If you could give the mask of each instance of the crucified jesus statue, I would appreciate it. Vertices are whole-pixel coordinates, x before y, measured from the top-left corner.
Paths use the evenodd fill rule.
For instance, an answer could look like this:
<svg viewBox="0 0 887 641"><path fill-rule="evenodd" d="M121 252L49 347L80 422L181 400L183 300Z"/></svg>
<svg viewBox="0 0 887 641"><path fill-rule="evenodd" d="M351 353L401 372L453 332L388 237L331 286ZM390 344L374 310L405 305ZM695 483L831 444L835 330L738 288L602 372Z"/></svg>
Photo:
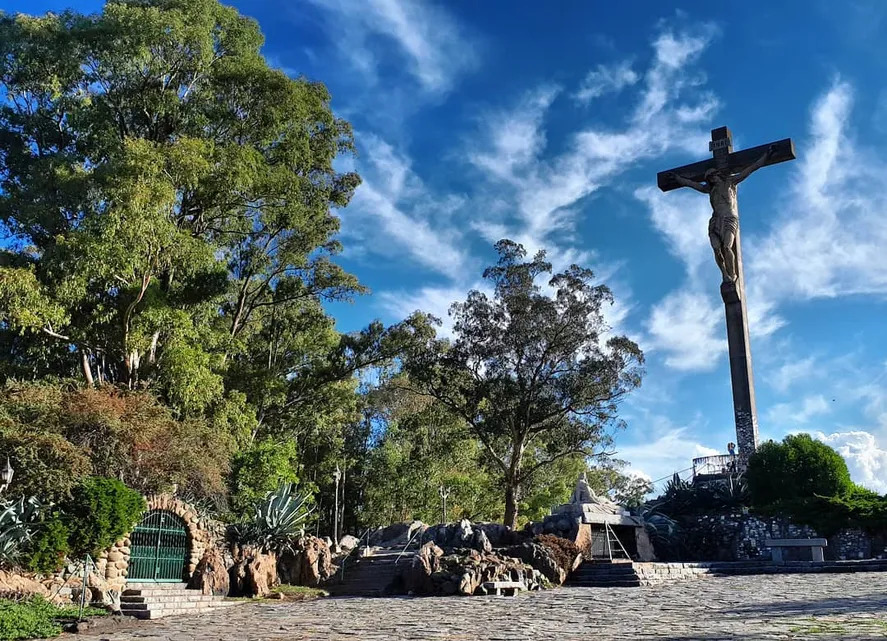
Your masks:
<svg viewBox="0 0 887 641"><path fill-rule="evenodd" d="M729 168L725 170L710 168L704 173L704 182L700 183L689 179L674 172L669 173L669 177L680 185L691 188L709 195L712 209L712 215L709 222L708 231L710 241L717 264L722 273L724 283L735 283L738 276L735 243L739 227L739 221L737 199L737 185L758 169L764 166L777 151L776 145L771 145L760 158L737 173L733 173Z"/></svg>

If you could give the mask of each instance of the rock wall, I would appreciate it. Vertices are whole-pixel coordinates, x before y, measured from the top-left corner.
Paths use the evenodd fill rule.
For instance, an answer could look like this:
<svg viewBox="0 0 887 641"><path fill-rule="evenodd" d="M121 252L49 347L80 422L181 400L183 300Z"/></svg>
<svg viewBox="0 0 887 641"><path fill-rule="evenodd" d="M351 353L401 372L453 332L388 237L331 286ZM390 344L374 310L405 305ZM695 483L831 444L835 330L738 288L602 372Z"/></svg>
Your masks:
<svg viewBox="0 0 887 641"><path fill-rule="evenodd" d="M828 545L823 552L827 560L846 560L870 558L887 558L887 550L877 544L878 537L857 528L845 529L830 537L823 536L810 526L794 524L787 519L778 517L762 518L754 515L739 512L723 515L703 515L696 518L695 524L684 528L699 537L701 553L707 553L707 560L767 560L771 558L771 549L764 544L767 538L828 538ZM804 550L785 549L786 560L809 560L809 552Z"/></svg>

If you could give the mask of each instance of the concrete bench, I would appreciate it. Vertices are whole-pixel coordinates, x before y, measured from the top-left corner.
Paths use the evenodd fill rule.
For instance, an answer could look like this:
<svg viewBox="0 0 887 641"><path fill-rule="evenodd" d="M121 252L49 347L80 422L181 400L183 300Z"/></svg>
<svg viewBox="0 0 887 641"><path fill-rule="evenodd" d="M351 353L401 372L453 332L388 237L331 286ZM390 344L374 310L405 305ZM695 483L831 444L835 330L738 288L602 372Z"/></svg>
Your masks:
<svg viewBox="0 0 887 641"><path fill-rule="evenodd" d="M827 540L823 538L813 538L809 539L765 539L765 546L772 548L772 558L775 563L783 563L783 548L794 547L810 547L812 554L812 560L820 562L824 561L823 547L827 547Z"/></svg>
<svg viewBox="0 0 887 641"><path fill-rule="evenodd" d="M525 584L521 582L505 581L494 581L482 583L482 586L486 593L489 594L500 595L504 590L507 596L515 596L519 591L527 589Z"/></svg>

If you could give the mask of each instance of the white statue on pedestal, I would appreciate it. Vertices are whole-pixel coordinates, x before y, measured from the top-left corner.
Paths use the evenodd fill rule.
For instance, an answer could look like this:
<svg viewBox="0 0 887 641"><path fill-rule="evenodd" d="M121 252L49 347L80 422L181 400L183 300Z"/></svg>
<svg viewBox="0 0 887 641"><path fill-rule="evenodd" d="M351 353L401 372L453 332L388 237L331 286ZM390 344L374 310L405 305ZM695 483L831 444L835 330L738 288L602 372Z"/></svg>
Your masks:
<svg viewBox="0 0 887 641"><path fill-rule="evenodd" d="M613 502L608 499L597 496L588 483L586 474L583 470L577 481L571 498L570 503L576 505L582 505L585 512L593 512L607 514L622 514L624 511L622 507Z"/></svg>

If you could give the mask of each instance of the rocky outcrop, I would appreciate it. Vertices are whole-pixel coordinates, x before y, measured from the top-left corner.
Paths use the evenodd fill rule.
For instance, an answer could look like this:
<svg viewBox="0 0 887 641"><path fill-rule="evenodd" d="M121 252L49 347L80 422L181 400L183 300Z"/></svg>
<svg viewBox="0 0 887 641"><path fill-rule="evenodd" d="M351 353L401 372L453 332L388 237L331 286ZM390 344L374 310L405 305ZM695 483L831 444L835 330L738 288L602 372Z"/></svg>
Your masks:
<svg viewBox="0 0 887 641"><path fill-rule="evenodd" d="M199 589L203 595L227 596L230 590L230 578L224 554L217 547L211 547L206 550L198 563L187 587L194 589Z"/></svg>
<svg viewBox="0 0 887 641"><path fill-rule="evenodd" d="M420 521L396 523L383 528L378 528L369 534L367 539L370 546L375 547L390 548L403 547L411 540L418 540L421 535L427 530L428 526ZM427 536L422 537L427 541Z"/></svg>
<svg viewBox="0 0 887 641"><path fill-rule="evenodd" d="M403 571L402 578L405 587L411 594L436 595L464 595L485 594L484 583L495 581L510 581L521 582L530 590L537 590L546 586L547 581L543 575L531 566L517 559L494 553L484 553L471 549L467 553L444 555L442 549L432 543L427 543L419 552L410 566Z"/></svg>
<svg viewBox="0 0 887 641"><path fill-rule="evenodd" d="M583 560L580 550L568 540L557 537L543 535L536 538L532 541L525 542L518 546L513 546L504 550L502 554L519 559L536 569L552 583L558 585L562 585L569 575Z"/></svg>
<svg viewBox="0 0 887 641"><path fill-rule="evenodd" d="M336 569L332 562L332 554L330 548L324 540L313 536L307 536L298 540L295 545L280 556L277 562L280 582L289 584L316 587L334 575Z"/></svg>
<svg viewBox="0 0 887 641"><path fill-rule="evenodd" d="M402 578L404 589L408 594L429 594L434 592L434 586L431 578L440 568L440 559L444 554L443 550L432 542L424 544L413 558L411 564L403 571Z"/></svg>
<svg viewBox="0 0 887 641"><path fill-rule="evenodd" d="M47 598L51 595L49 589L35 579L10 572L0 570L0 596L10 596L8 597L31 595L39 595Z"/></svg>
<svg viewBox="0 0 887 641"><path fill-rule="evenodd" d="M463 520L458 523L439 524L428 528L424 533L423 541L432 541L441 548L448 550L463 548L475 549L480 552L488 553L495 547L517 544L522 539L524 535L514 533L510 528L499 524L489 523L472 523L467 520Z"/></svg>
<svg viewBox="0 0 887 641"><path fill-rule="evenodd" d="M270 594L272 588L278 584L277 565L276 555L272 553L264 553L253 549L241 550L240 559L229 570L230 595L235 596L264 597Z"/></svg>

